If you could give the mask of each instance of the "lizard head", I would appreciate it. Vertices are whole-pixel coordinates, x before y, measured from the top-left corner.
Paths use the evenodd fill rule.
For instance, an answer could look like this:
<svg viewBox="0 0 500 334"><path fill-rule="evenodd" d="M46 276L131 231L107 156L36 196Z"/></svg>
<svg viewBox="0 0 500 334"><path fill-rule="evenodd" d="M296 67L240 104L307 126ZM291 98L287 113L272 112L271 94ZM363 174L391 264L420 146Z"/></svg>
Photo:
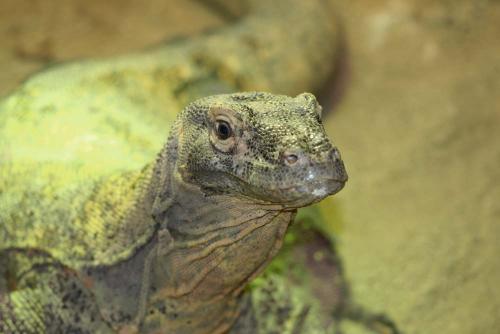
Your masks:
<svg viewBox="0 0 500 334"><path fill-rule="evenodd" d="M339 153L328 138L321 122L321 108L312 94L304 93L294 98L286 96L255 92L210 96L193 102L179 116L176 142L177 168L184 181L200 186L206 195L225 194L240 196L259 202L272 203L294 208L309 205L341 190L347 180L347 175Z"/></svg>

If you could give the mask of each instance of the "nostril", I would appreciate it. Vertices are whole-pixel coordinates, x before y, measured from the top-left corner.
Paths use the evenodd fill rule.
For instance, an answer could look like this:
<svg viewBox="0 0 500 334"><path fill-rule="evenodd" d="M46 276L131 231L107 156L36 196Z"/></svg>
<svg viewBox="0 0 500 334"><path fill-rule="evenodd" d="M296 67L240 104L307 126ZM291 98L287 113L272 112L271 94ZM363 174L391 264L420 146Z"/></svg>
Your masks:
<svg viewBox="0 0 500 334"><path fill-rule="evenodd" d="M289 165L291 165L295 164L298 160L298 156L295 154L284 154L283 157L284 161Z"/></svg>

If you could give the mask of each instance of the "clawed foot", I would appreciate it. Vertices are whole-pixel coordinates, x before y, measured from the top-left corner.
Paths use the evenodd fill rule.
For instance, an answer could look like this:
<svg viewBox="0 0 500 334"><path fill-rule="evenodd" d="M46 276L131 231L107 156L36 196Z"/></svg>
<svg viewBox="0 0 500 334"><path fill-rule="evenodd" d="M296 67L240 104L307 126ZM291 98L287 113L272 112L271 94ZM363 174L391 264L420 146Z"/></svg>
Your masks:
<svg viewBox="0 0 500 334"><path fill-rule="evenodd" d="M360 306L352 306L352 304L335 316L338 320L339 325L334 334L350 334L350 330L345 327L353 326L361 329L362 332L377 334L402 334L393 320L391 320L386 314L375 314L368 311ZM364 332L361 328L365 328Z"/></svg>

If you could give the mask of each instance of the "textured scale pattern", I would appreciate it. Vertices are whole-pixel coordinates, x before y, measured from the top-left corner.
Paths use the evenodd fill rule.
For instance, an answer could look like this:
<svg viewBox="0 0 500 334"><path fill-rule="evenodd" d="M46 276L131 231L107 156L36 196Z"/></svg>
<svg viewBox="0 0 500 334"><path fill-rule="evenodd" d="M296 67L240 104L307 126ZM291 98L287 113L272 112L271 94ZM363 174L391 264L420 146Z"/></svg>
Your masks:
<svg viewBox="0 0 500 334"><path fill-rule="evenodd" d="M303 93L294 98L266 93L252 92L205 97L189 104L178 117L172 129L167 143L155 162L134 171L119 171L75 184L72 193L60 179L68 176L62 168L60 173L52 163L40 164L39 171L19 181L29 180L19 197L30 210L16 210L14 205L3 212L1 259L4 269L0 286L3 300L0 307L7 320L0 322L4 327L21 331L23 326L31 326L30 331L51 331L50 325L70 331L117 331L128 326L139 326L141 331L152 332L166 330L173 333L226 332L238 318L243 288L267 266L280 248L286 231L297 207L305 206L341 189L346 177L342 162L331 153L336 150L326 136L320 120L321 108L311 94ZM270 290L284 305L270 310L282 315L278 319L298 318L302 328L306 316L298 302L308 294L299 290L297 295L286 297L271 284ZM227 120L233 134L231 138L217 139L215 123L221 117ZM259 324L265 334L271 327L293 332L299 324L275 323L270 319ZM294 151L298 159L290 166L283 159L283 153ZM256 289L254 305L272 305L274 299L260 299ZM68 172L75 177L82 177L81 168ZM318 195L313 193L319 183L326 191ZM10 182L15 182L16 178L4 178ZM138 302L127 307L131 299ZM34 297L34 305L26 302ZM31 313L37 316L25 320ZM314 323L313 316L306 325ZM307 309L316 302L311 300ZM13 172L18 169L3 169ZM260 317L264 315L250 311Z"/></svg>
<svg viewBox="0 0 500 334"><path fill-rule="evenodd" d="M293 190L297 184L297 180L308 180L328 178L331 172L332 161L337 159L331 155L334 149L330 141L323 136L324 130L321 124L321 108L312 94L302 94L295 99L263 93L253 93L249 94L237 94L225 99L219 96L200 100L199 104L195 103L190 105L189 118L198 124L198 128L188 133L183 132L184 139L191 144L188 148L191 152L186 161L180 161L190 167L189 174L199 182L209 173L226 172L254 186L254 190L261 199L273 201L273 196L281 195L283 189ZM210 105L212 109L227 109L237 111L238 123L243 123L241 133L235 135L237 144L230 154L213 156L210 147L198 133L207 125L201 119L207 111L202 105ZM293 168L286 168L284 154L295 153L298 159ZM344 178L342 166L338 171L340 178ZM258 187L265 189L265 193L259 193ZM239 187L236 182L232 187ZM294 201L292 196L287 200Z"/></svg>

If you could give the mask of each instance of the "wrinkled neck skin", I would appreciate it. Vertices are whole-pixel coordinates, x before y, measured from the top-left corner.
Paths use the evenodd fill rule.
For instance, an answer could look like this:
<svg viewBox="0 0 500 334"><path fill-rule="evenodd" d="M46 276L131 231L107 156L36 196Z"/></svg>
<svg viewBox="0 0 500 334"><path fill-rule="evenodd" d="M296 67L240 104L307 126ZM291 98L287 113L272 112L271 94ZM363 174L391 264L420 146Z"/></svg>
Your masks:
<svg viewBox="0 0 500 334"><path fill-rule="evenodd" d="M286 211L278 205L257 204L249 200L226 195L218 195L206 196L198 187L183 182L180 177L174 177L170 185L175 190L162 221L167 223L160 228L158 252L152 263L151 284L147 315L143 323L144 330L173 333L224 333L232 326L239 313L241 294L244 287L264 269L280 248L287 228L296 211Z"/></svg>

